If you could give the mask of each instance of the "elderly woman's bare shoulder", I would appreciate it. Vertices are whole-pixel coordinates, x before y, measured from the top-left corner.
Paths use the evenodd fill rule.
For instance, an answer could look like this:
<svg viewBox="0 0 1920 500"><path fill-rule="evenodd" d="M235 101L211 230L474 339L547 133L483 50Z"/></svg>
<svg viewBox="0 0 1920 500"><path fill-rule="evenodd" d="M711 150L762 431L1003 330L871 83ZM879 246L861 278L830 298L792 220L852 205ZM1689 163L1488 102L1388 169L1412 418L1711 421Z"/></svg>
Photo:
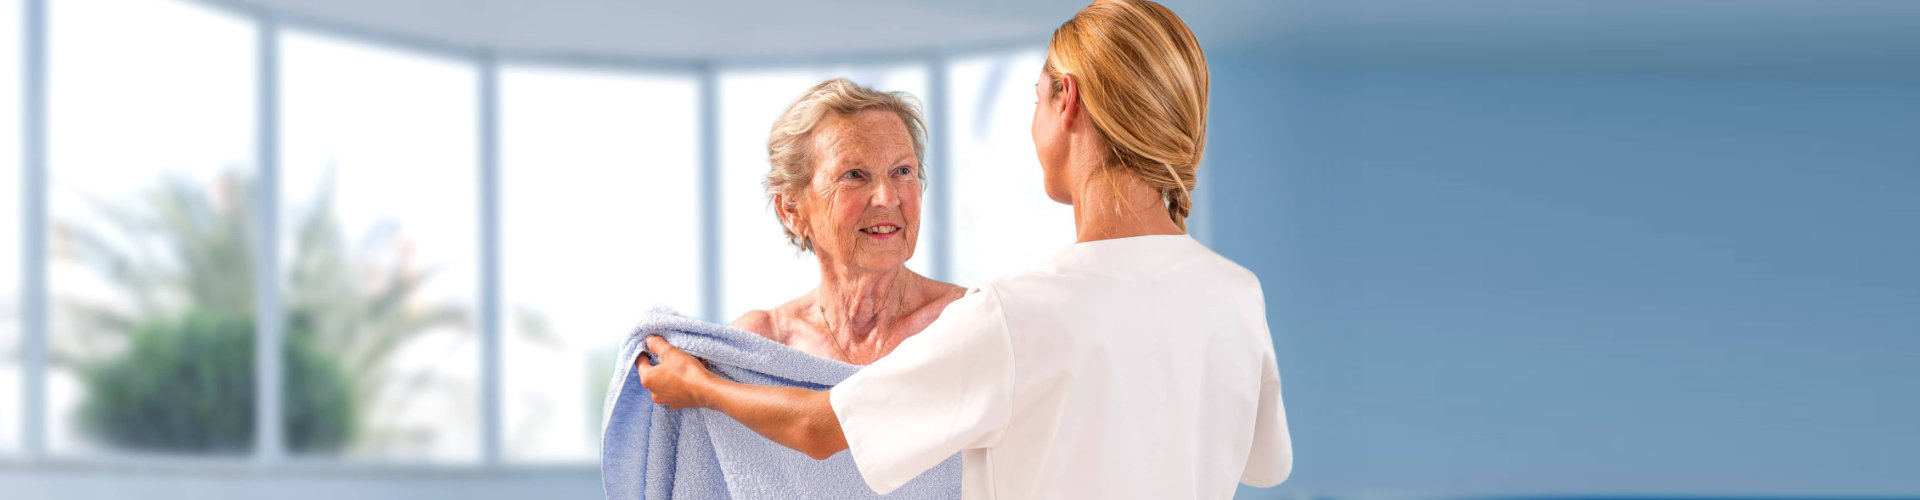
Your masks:
<svg viewBox="0 0 1920 500"><path fill-rule="evenodd" d="M934 298L928 305L943 309L947 305L965 296L968 291L967 288L955 284L938 281L933 281L930 290Z"/></svg>
<svg viewBox="0 0 1920 500"><path fill-rule="evenodd" d="M773 337L773 323L772 312L767 310L753 310L745 313L729 325L734 328L750 332L775 340L780 340Z"/></svg>
<svg viewBox="0 0 1920 500"><path fill-rule="evenodd" d="M730 325L734 328L754 333L771 340L785 344L789 343L796 331L802 330L789 323L803 317L802 312L809 311L813 306L813 295L810 293L801 297L767 310L754 310L746 312Z"/></svg>
<svg viewBox="0 0 1920 500"><path fill-rule="evenodd" d="M928 279L921 288L923 302L907 316L907 332L917 333L939 318L942 311L953 302L965 296L967 289L954 284Z"/></svg>

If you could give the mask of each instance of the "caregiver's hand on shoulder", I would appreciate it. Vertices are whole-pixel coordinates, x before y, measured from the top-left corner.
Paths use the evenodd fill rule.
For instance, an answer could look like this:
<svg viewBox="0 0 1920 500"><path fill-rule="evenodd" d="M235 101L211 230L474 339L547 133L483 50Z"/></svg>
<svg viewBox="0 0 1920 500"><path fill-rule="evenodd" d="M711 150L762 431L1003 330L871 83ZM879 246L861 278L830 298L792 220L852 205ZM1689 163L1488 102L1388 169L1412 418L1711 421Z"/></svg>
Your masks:
<svg viewBox="0 0 1920 500"><path fill-rule="evenodd" d="M648 336L645 340L650 350L657 354L658 365L651 363L649 354L644 352L637 356L635 368L641 383L651 394L653 402L664 405L671 409L709 407L706 396L711 394L714 384L721 380L707 368L704 362L669 344L659 336Z"/></svg>

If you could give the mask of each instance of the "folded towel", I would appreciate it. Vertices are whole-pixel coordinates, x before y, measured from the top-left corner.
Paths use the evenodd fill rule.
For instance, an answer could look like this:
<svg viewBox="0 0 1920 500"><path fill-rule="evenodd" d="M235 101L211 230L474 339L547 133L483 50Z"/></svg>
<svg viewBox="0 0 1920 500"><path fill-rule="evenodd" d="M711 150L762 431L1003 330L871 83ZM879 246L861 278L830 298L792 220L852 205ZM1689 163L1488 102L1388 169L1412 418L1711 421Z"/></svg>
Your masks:
<svg viewBox="0 0 1920 500"><path fill-rule="evenodd" d="M959 498L961 478L958 454L884 497L875 494L861 478L850 455L843 451L826 460L816 460L764 438L726 415L707 409L670 410L654 403L632 369L648 335L659 335L674 346L708 362L718 376L745 383L825 390L854 373L860 367L814 356L746 331L687 318L666 309L650 311L623 344L605 404L602 462L604 492L609 499L733 498L740 499L783 498L844 499L871 498Z"/></svg>

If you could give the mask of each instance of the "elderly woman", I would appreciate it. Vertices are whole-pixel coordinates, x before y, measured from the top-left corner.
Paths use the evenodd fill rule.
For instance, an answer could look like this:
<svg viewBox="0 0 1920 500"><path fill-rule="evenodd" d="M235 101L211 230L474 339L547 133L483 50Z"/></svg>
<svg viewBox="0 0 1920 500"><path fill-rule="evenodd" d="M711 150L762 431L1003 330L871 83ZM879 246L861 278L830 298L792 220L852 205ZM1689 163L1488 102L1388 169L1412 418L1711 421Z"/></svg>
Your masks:
<svg viewBox="0 0 1920 500"><path fill-rule="evenodd" d="M924 121L907 94L876 91L837 77L815 85L798 98L775 122L768 143L770 167L765 190L791 244L816 256L822 281L817 288L784 304L768 309L747 312L732 325L824 358L864 365L885 356L899 343L935 320L946 305L964 295L963 288L919 275L904 266L914 252L920 225L921 194L927 177L922 167L926 138Z"/></svg>

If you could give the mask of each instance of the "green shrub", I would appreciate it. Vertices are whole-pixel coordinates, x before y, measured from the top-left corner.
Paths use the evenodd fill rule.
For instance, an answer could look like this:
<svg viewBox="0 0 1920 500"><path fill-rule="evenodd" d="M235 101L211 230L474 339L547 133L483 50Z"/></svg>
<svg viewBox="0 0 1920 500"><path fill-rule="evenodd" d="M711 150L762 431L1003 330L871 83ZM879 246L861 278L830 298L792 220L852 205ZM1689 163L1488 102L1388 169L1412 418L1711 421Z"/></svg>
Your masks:
<svg viewBox="0 0 1920 500"><path fill-rule="evenodd" d="M114 447L133 450L175 452L242 453L251 449L255 433L255 324L250 316L194 310L179 318L153 319L133 329L125 353L87 364L79 371L85 385L92 391L80 409L81 426L93 436ZM336 452L349 441L358 422L351 380L335 360L316 349L305 332L289 332L284 348L284 435L288 449L297 452Z"/></svg>
<svg viewBox="0 0 1920 500"><path fill-rule="evenodd" d="M80 425L91 437L114 447L161 452L236 452L249 449L254 433L254 322L258 228L247 203L256 186L248 175L229 172L208 187L186 177L169 177L129 198L94 199L94 217L55 221L54 256L83 266L125 294L124 298L62 297L58 303L75 324L61 336L74 341L53 345L52 360L76 371L89 394L81 406ZM397 231L373 230L351 239L335 215L331 173L314 194L311 207L287 220L292 236L284 266L283 436L290 451L322 454L341 450L356 436L369 437L378 431L362 427L373 401L406 401L421 394L418 387L395 389L381 383L390 358L403 347L436 328L467 326L469 314L458 304L428 302L416 296L435 272L413 262L407 240Z"/></svg>

